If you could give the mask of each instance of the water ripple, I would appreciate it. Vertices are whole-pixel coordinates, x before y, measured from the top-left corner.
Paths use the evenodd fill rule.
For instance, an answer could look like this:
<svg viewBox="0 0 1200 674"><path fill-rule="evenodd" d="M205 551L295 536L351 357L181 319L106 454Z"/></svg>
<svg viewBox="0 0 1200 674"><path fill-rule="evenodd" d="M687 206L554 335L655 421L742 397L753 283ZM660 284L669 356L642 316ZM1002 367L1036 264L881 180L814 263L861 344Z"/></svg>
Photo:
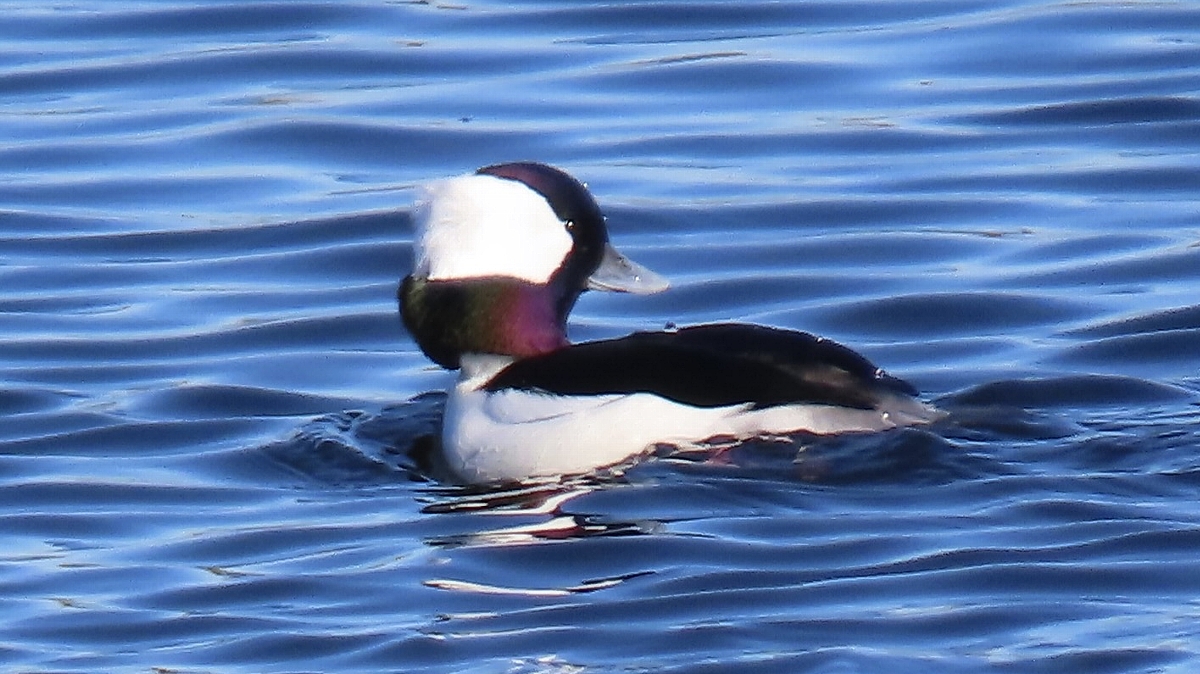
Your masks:
<svg viewBox="0 0 1200 674"><path fill-rule="evenodd" d="M1198 13L1187 3L823 2L469 2L13 3L0 18L0 174L0 367L1 661L19 671L673 671L1193 671L1196 649L1200 366ZM586 181L605 207L615 243L675 282L662 296L584 295L570 325L576 340L713 320L751 320L820 333L850 345L923 389L949 416L935 426L860 437L767 439L679 454L557 483L482 490L441 483L436 446L448 375L429 364L399 325L394 294L411 256L407 206L417 182L515 158L559 163Z"/></svg>

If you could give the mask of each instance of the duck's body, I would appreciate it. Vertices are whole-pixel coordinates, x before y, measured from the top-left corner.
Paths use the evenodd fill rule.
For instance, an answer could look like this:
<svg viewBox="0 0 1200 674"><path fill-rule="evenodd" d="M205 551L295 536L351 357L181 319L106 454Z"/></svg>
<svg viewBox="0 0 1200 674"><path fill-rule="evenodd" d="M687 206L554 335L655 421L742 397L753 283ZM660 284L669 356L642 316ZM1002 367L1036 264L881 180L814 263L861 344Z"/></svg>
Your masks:
<svg viewBox="0 0 1200 674"><path fill-rule="evenodd" d="M414 212L418 227L415 270L400 287L403 321L427 355L445 367L462 371L447 400L442 439L445 462L461 481L473 483L500 482L587 472L626 461L657 444L692 444L718 436L745 438L763 434L868 432L932 421L938 412L915 398L916 391L844 346L805 333L745 324L704 325L574 345L566 341L565 320L579 294L587 288L654 293L667 287L659 277L618 255L608 244L603 217L584 187L559 170L539 164L505 164L443 182L428 190Z"/></svg>

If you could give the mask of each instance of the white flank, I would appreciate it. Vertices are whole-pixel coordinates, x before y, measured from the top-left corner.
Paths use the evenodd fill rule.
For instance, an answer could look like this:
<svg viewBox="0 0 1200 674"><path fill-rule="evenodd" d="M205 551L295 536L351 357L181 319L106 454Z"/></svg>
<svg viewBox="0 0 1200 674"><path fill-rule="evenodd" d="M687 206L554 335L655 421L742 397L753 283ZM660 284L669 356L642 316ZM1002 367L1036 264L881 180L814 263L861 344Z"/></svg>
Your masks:
<svg viewBox="0 0 1200 674"><path fill-rule="evenodd" d="M560 265L572 247L572 239L545 199L523 183L493 176L472 174L438 181L423 186L413 209L416 237L414 243L415 273L431 280L449 280L496 276L514 277L536 283L544 283Z"/></svg>
<svg viewBox="0 0 1200 674"><path fill-rule="evenodd" d="M647 393L589 396L560 396L513 390L491 393L477 389L507 363L505 358L464 356L463 376L450 392L444 417L443 450L449 467L466 483L485 483L583 473L622 462L660 443L685 445L725 434L738 437L806 431L820 434L875 431L932 421L939 413L919 401L897 397L893 411L862 410L822 405L793 405L754 410L745 405L710 408L687 406Z"/></svg>

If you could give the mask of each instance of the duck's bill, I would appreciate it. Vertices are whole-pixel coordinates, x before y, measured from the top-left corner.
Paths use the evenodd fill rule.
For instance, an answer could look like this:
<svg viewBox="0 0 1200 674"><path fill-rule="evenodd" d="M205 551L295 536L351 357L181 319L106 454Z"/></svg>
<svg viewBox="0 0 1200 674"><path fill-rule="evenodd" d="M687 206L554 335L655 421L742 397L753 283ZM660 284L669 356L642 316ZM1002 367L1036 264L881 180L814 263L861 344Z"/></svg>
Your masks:
<svg viewBox="0 0 1200 674"><path fill-rule="evenodd" d="M616 292L625 292L637 294L651 294L666 290L670 284L666 278L627 258L607 243L605 252L599 267L588 279L588 289Z"/></svg>

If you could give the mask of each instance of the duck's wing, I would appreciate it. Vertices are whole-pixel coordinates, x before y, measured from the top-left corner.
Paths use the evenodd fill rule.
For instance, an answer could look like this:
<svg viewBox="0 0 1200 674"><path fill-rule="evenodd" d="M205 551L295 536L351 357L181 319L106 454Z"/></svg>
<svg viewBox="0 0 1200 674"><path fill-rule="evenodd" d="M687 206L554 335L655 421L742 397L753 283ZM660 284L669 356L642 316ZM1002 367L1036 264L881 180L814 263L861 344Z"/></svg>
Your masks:
<svg viewBox="0 0 1200 674"><path fill-rule="evenodd" d="M745 324L711 324L663 332L640 332L622 338L578 344L512 363L484 386L487 390L522 389L565 395L591 395L645 392L694 406L715 407L744 404L760 407L802 403L835 405L860 409L876 409L885 399L916 396L916 390L904 381L886 374L861 355L844 346L807 333Z"/></svg>

